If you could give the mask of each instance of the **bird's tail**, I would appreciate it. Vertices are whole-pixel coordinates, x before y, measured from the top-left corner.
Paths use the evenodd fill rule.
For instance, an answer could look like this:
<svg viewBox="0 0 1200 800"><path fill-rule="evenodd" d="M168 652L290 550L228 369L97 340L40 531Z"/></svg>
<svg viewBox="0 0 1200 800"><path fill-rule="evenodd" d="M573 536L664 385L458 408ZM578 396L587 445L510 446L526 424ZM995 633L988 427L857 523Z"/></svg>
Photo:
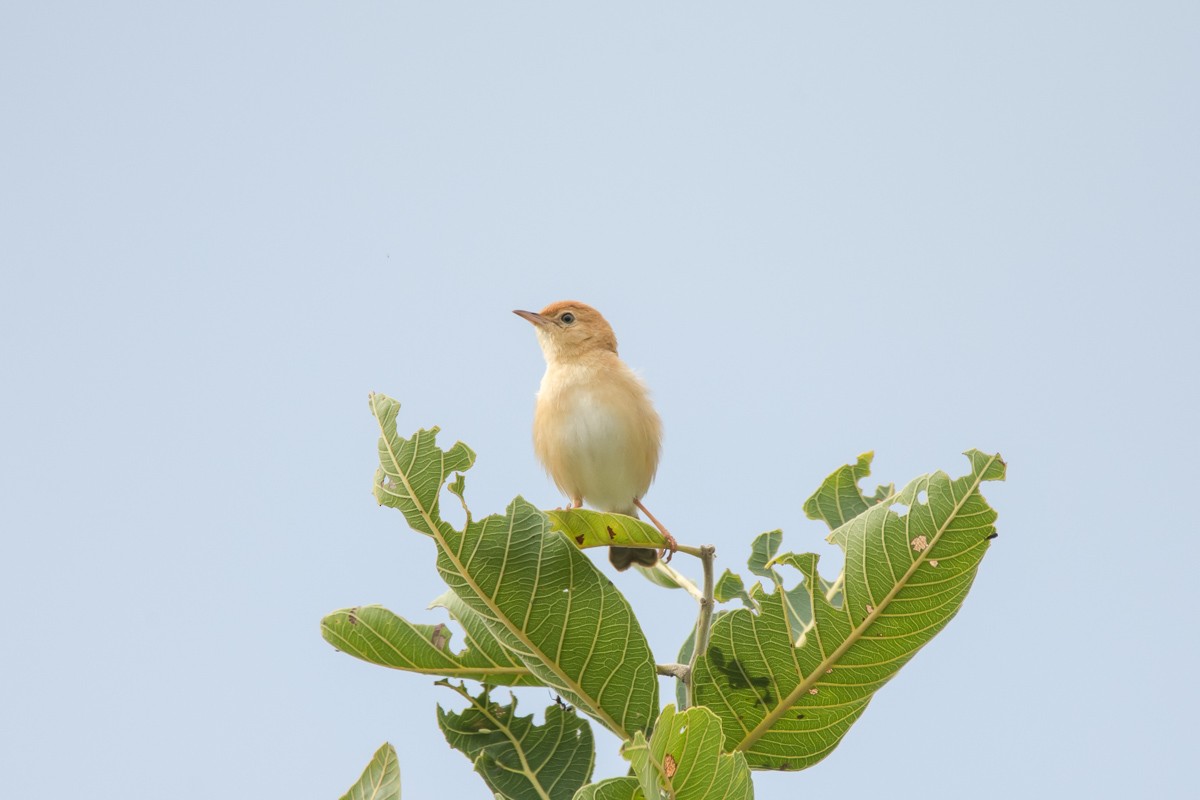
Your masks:
<svg viewBox="0 0 1200 800"><path fill-rule="evenodd" d="M633 564L638 564L647 567L652 567L658 562L658 551L654 549L621 547L610 547L609 554L610 561L618 571L625 571Z"/></svg>
<svg viewBox="0 0 1200 800"><path fill-rule="evenodd" d="M658 550L650 548L634 548L613 546L609 550L610 563L619 571L626 571L631 565L636 564L647 567L652 567L658 562ZM618 512L637 518L638 514L636 508L632 508Z"/></svg>

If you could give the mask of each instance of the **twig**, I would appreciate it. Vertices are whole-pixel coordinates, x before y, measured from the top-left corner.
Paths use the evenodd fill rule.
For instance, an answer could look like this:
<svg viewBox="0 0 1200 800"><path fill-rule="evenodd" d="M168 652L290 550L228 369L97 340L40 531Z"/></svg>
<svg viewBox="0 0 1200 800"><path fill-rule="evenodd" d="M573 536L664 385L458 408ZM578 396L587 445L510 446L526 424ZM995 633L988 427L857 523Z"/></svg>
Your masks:
<svg viewBox="0 0 1200 800"><path fill-rule="evenodd" d="M684 553L699 558L703 558L703 553L704 547L695 547L679 544L676 548L677 552Z"/></svg>
<svg viewBox="0 0 1200 800"><path fill-rule="evenodd" d="M676 546L676 552L683 553L698 558L702 558L702 553L703 547L698 547L680 544ZM622 542L618 546L634 549L650 549L659 550L663 549L663 545L659 544L654 544L631 542L626 543Z"/></svg>
<svg viewBox="0 0 1200 800"><path fill-rule="evenodd" d="M714 605L714 585L713 564L715 553L715 546L705 545L699 548L704 574L704 582L703 594L699 601L700 608L696 627L692 653L689 665L686 697L688 707L694 705L694 686L690 679L693 673L699 656L707 650Z"/></svg>
<svg viewBox="0 0 1200 800"><path fill-rule="evenodd" d="M690 680L690 666L677 663L671 663L669 664L662 664L656 665L657 674L676 678L687 684Z"/></svg>

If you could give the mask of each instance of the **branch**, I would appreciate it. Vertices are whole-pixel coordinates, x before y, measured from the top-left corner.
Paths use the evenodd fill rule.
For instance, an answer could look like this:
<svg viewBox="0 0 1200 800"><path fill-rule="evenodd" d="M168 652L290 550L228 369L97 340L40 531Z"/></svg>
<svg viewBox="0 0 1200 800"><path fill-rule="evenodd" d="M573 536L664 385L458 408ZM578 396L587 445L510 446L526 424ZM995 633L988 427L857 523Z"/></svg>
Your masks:
<svg viewBox="0 0 1200 800"><path fill-rule="evenodd" d="M687 685L690 681L690 676L691 668L687 665L675 663L656 665L657 673L662 676L673 677L682 681Z"/></svg>
<svg viewBox="0 0 1200 800"><path fill-rule="evenodd" d="M698 558L703 558L703 552L706 546L696 547L680 544L678 544L676 548L677 552L681 552Z"/></svg>
<svg viewBox="0 0 1200 800"><path fill-rule="evenodd" d="M705 545L699 548L699 556L703 564L704 578L703 594L699 601L700 608L695 631L693 650L688 669L689 678L693 672L699 656L707 650L714 605L714 585L713 564L715 553L715 546ZM693 687L689 679L687 683L687 703L689 707L693 705Z"/></svg>

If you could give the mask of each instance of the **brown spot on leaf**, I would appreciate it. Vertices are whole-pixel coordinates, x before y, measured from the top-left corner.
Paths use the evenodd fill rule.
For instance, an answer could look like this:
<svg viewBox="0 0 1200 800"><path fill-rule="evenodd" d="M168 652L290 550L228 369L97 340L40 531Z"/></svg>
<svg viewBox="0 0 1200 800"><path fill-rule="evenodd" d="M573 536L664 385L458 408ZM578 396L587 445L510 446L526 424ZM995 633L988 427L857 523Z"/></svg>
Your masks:
<svg viewBox="0 0 1200 800"><path fill-rule="evenodd" d="M677 764L676 759L669 753L665 755L663 763L664 775L669 779L675 775L677 770Z"/></svg>
<svg viewBox="0 0 1200 800"><path fill-rule="evenodd" d="M583 545L585 540L585 536L582 534L574 538L579 545Z"/></svg>
<svg viewBox="0 0 1200 800"><path fill-rule="evenodd" d="M445 633L445 624L439 624L433 627L431 638L431 643L435 649L442 650L445 648L449 637Z"/></svg>
<svg viewBox="0 0 1200 800"><path fill-rule="evenodd" d="M357 616L358 606L350 610L347 615L349 623L352 625L358 625L358 620Z"/></svg>
<svg viewBox="0 0 1200 800"><path fill-rule="evenodd" d="M615 539L617 535L611 526L607 526L606 529L610 539Z"/></svg>

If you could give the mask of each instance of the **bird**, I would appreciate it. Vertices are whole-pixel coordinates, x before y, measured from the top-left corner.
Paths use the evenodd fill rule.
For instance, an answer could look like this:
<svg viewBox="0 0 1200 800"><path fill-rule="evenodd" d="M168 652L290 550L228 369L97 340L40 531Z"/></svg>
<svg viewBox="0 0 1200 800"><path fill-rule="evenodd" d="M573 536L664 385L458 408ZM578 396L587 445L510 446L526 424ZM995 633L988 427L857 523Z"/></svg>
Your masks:
<svg viewBox="0 0 1200 800"><path fill-rule="evenodd" d="M547 365L537 396L533 428L534 452L555 484L569 499L571 508L580 508L585 502L594 509L637 517L640 508L665 537L669 554L677 547L675 539L640 502L656 475L661 453L662 423L643 381L618 355L615 331L599 311L585 303L569 300L552 303L538 312L519 310L512 312L533 324ZM660 556L655 549L613 546L609 553L610 562L621 572L635 564L652 568Z"/></svg>

